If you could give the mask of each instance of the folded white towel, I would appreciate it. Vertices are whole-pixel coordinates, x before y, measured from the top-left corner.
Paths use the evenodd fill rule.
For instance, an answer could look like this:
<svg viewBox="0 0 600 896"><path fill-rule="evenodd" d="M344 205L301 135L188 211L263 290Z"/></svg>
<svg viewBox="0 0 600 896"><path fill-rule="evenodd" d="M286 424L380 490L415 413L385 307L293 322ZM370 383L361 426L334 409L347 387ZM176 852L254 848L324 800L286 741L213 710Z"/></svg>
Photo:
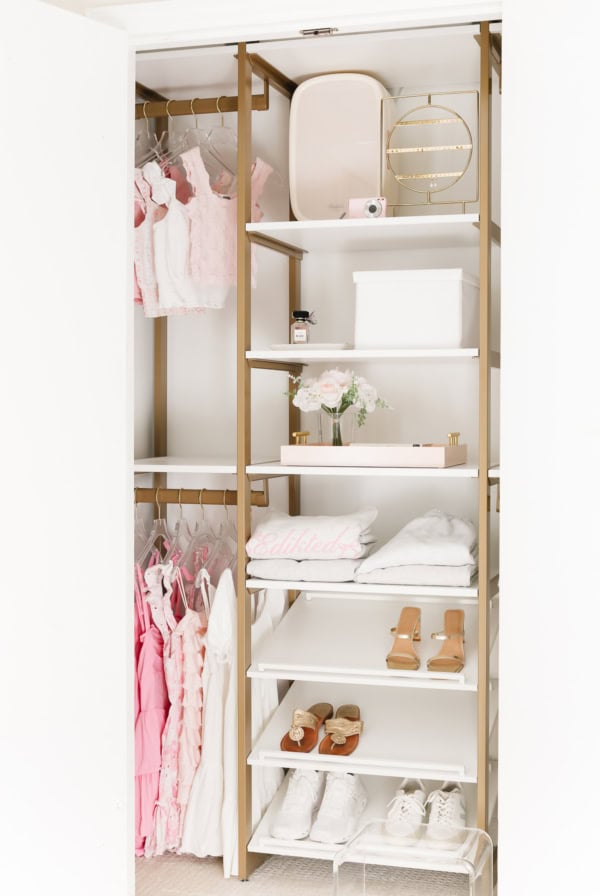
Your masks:
<svg viewBox="0 0 600 896"><path fill-rule="evenodd" d="M369 546L374 540L369 531L370 526L377 516L377 510L372 507L352 514L337 516L291 516L280 513L274 513L257 526L246 547L248 556L253 559L337 560L338 559L358 559L366 556L369 551Z"/></svg>
<svg viewBox="0 0 600 896"><path fill-rule="evenodd" d="M400 532L362 563L358 574L363 575L378 569L408 565L463 566L472 565L475 561L476 530L471 522L437 510L432 510L419 517L415 518L403 527Z"/></svg>
<svg viewBox="0 0 600 896"><path fill-rule="evenodd" d="M379 569L361 575L360 569L355 576L355 582L366 584L382 584L420 586L454 586L458 587L470 585L473 574L476 570L476 565L452 566L418 565L406 565Z"/></svg>
<svg viewBox="0 0 600 896"><path fill-rule="evenodd" d="M315 582L351 582L361 561L349 559L327 560L313 560L267 559L263 560L259 559L249 561L247 568L248 575L257 578L277 580Z"/></svg>

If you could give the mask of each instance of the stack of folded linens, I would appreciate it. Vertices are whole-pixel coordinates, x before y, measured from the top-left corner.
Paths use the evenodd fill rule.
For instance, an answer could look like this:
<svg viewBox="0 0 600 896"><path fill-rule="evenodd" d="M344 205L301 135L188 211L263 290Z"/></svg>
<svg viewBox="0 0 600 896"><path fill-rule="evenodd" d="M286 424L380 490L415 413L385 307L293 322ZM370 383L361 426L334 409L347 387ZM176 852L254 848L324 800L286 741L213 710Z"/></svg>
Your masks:
<svg viewBox="0 0 600 896"><path fill-rule="evenodd" d="M355 581L360 583L438 586L468 586L477 567L477 547L475 526L469 521L435 509L409 522L385 545L362 561L355 574Z"/></svg>
<svg viewBox="0 0 600 896"><path fill-rule="evenodd" d="M247 553L250 559L246 572L252 577L293 581L311 581L338 582L353 581L357 569L368 554L374 541L369 528L377 516L376 508L367 508L351 514L336 516L291 516L281 513L270 514L256 529L247 543Z"/></svg>

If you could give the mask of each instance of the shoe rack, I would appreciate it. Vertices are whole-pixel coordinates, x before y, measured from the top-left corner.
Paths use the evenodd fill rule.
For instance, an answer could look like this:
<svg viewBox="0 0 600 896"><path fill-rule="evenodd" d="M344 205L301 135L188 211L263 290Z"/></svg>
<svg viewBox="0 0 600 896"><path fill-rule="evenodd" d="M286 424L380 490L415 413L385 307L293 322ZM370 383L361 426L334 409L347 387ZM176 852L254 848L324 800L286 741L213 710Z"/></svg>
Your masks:
<svg viewBox="0 0 600 896"><path fill-rule="evenodd" d="M238 47L238 123L239 181L237 345L238 355L238 430L237 443L239 563L237 584L239 597L238 638L239 709L240 875L245 878L266 853L331 859L340 847L303 841L280 841L270 836L270 823L285 795L285 781L254 833L251 827L251 769L255 767L306 768L360 773L370 799L361 823L382 816L399 777L421 777L435 787L440 780L461 781L465 789L469 825L488 830L496 799L489 745L497 721L497 693L490 677L489 657L495 641L498 579L490 568L490 489L499 480L500 470L490 471L490 379L492 366L499 367L499 355L490 347L491 246L501 235L491 216L490 184L492 67L498 67L500 40L484 22L475 38L479 45L479 214L411 216L370 221L294 221L250 223L249 173L252 156L250 93L253 59L244 44ZM252 374L254 369L290 370L298 364L372 361L377 353L353 350L340 354L307 348L303 353L254 349L251 342L250 243L255 242L289 258L289 308L299 307L301 270L307 253L381 250L394 247L477 247L479 258L479 349L411 351L411 358L474 358L478 366L478 450L476 464L438 470L323 468L285 467L278 463L252 464L251 439ZM254 477L289 477L290 513L300 512L300 482L319 475L351 478L361 476L434 480L457 479L477 489L479 560L479 578L469 587L457 588L287 582L246 579L245 545L250 533L250 484ZM445 606L465 609L466 665L460 674L428 674L424 655L416 672L387 670L384 659L390 647L389 630L403 605L420 605L425 636L441 628ZM279 741L289 726L293 710L325 699L336 705L349 702L361 705L365 726L358 749L349 757L282 753ZM253 656L250 646L250 601L253 591L270 587L287 589L292 599L290 608L277 629ZM250 680L261 677L290 681L291 686L262 735L253 745L250 736ZM392 349L380 355L400 364L409 353ZM298 412L290 404L290 432L299 426ZM293 82L286 81L288 97L293 91Z"/></svg>

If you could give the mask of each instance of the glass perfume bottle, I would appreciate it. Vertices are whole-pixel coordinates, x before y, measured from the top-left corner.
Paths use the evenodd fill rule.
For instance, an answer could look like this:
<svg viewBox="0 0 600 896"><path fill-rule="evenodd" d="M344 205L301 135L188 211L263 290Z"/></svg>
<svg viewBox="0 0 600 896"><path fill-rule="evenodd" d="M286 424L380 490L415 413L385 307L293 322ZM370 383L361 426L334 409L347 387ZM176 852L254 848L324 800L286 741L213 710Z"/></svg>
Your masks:
<svg viewBox="0 0 600 896"><path fill-rule="evenodd" d="M309 343L309 325L315 322L312 317L312 313L304 310L293 310L292 315L293 321L290 330L290 340L291 344L300 345Z"/></svg>

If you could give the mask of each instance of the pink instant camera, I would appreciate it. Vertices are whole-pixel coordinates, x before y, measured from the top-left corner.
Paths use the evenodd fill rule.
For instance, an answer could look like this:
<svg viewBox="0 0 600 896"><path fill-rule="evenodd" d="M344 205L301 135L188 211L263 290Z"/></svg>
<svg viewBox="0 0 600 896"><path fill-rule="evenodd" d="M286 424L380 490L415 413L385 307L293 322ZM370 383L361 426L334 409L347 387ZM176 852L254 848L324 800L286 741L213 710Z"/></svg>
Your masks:
<svg viewBox="0 0 600 896"><path fill-rule="evenodd" d="M349 199L348 214L349 218L373 218L386 216L386 201L385 197L375 197L371 198L367 197L365 198L353 198Z"/></svg>

